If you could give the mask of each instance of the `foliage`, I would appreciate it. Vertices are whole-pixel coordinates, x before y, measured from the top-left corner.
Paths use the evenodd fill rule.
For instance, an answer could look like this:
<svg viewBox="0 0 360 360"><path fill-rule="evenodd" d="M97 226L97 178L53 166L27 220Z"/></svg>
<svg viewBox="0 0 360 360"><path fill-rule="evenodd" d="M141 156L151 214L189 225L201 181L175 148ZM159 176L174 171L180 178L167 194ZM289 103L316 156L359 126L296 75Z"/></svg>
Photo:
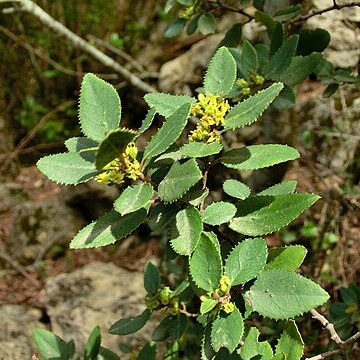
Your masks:
<svg viewBox="0 0 360 360"><path fill-rule="evenodd" d="M71 242L71 248L89 248L108 245L120 240L136 229L143 222L149 223L150 227L168 229L169 241L175 256L183 256L188 263L188 272L183 273L183 282L172 290L160 282L160 269L148 262L144 275L144 284L147 294L145 301L147 309L137 317L117 320L108 331L113 334L124 335L140 330L153 313L161 310L164 317L153 333L153 341L158 342L170 338L172 346L177 349L192 317L186 309L191 307L196 311L197 321L203 326L202 359L212 359L219 353L227 352L240 359L266 352L269 359L285 357L299 360L303 352L303 344L294 322L289 320L276 348L258 342L256 330L248 322L254 312L273 319L292 319L326 302L329 296L319 285L294 272L303 261L306 251L303 247L293 246L269 251L264 238L259 237L284 227L318 199L316 195L294 193L296 184L292 182L280 184L256 195L251 195L247 186L232 179L224 182L224 189L233 199L208 204L207 175L214 165L246 170L258 169L295 159L300 155L295 149L284 145L256 145L223 151L220 138L224 132L254 122L269 103L273 102L283 85L277 82L232 107L223 98L236 86L235 61L230 51L222 46L214 55L204 78L204 93L196 100L190 97L178 97L165 94L152 94L145 97L151 109L164 117L164 123L142 152L138 152L135 144L131 143L143 130L116 129L120 123L120 102L113 87L91 74L84 77L80 102L80 121L85 138L74 139L67 141L68 153L49 156L39 160L38 168L52 180L66 184L76 184L93 178L99 182L104 182L103 174L113 173L109 183L123 182L125 175L136 183L125 188L114 204L114 209L80 231ZM176 148L177 156L172 155L174 143L185 131L191 113L198 115L201 130L211 136L199 139L188 133L189 143ZM218 226L228 227L239 233L234 247L229 249L227 239L218 232ZM62 350L65 345L53 335L49 346L59 352L59 342ZM140 352L154 354L154 344L145 348ZM93 116L98 110L102 121ZM41 353L41 345L37 339L37 345ZM228 75L219 78L219 73Z"/></svg>

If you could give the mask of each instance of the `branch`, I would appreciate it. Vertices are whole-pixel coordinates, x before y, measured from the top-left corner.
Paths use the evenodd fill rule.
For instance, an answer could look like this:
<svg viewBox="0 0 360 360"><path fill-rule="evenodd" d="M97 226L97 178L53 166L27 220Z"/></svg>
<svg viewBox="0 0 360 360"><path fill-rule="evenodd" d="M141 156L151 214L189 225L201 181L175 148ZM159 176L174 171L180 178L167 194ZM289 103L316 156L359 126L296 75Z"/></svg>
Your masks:
<svg viewBox="0 0 360 360"><path fill-rule="evenodd" d="M56 33L64 37L71 42L73 46L82 50L97 60L104 65L111 68L127 80L135 87L145 92L157 92L157 90L140 79L140 78L133 74L114 60L80 37L67 28L44 11L31 0L0 0L0 4L10 2L15 3L19 6L12 8L16 11L23 11L31 14L37 18L42 24L51 29Z"/></svg>
<svg viewBox="0 0 360 360"><path fill-rule="evenodd" d="M238 13L248 18L248 21L250 21L254 18L252 16L248 14L243 10L236 7L234 7L225 3L221 0L207 0L208 3L210 3L218 5L219 7L229 11Z"/></svg>
<svg viewBox="0 0 360 360"><path fill-rule="evenodd" d="M338 345L339 349L334 350L320 354L310 358L306 358L305 360L321 360L337 355L345 355L346 348L354 343L360 339L360 332L358 332L345 341L341 339L335 329L334 325L328 321L325 317L320 314L315 310L311 310L312 317L320 322L323 326L325 328L330 332L331 338Z"/></svg>
<svg viewBox="0 0 360 360"><path fill-rule="evenodd" d="M327 8L315 11L312 12L306 15L301 16L296 19L294 19L293 23L295 24L303 22L314 16L319 15L321 15L327 12L335 10L339 10L343 8L352 7L360 7L360 6L359 2L353 2L345 4L340 4L342 5L337 4L335 0L333 0L333 5Z"/></svg>

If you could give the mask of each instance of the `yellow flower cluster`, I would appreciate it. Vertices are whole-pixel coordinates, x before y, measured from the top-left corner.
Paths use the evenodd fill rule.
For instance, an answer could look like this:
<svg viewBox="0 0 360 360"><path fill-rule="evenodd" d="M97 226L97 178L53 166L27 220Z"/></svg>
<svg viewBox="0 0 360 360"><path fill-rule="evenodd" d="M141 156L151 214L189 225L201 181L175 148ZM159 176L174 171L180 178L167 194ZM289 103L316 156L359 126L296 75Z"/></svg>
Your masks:
<svg viewBox="0 0 360 360"><path fill-rule="evenodd" d="M127 177L133 180L137 179L143 175L140 169L140 162L136 159L138 150L134 142L130 142L126 148L125 152L115 159L109 163L103 168L101 173L95 177L95 180L100 183L109 185L114 184L120 184L124 182L124 178Z"/></svg>
<svg viewBox="0 0 360 360"><path fill-rule="evenodd" d="M203 94L198 94L198 102L192 105L191 110L191 115L199 117L200 121L196 129L192 131L189 137L189 142L202 142L209 143L217 141L220 141L220 135L218 128L223 126L224 122L224 118L230 107L227 101L218 95L210 95L206 96Z"/></svg>

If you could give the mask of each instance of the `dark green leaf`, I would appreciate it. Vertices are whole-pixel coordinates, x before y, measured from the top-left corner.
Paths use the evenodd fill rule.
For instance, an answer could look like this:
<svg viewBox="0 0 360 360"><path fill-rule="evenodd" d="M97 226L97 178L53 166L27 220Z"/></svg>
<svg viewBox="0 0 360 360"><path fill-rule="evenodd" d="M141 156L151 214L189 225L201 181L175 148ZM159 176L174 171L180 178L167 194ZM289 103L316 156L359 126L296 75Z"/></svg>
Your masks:
<svg viewBox="0 0 360 360"><path fill-rule="evenodd" d="M154 331L152 337L152 341L161 341L166 339L170 336L175 340L179 339L183 333L186 327L187 323L187 316L180 314L182 315L177 315L165 317Z"/></svg>
<svg viewBox="0 0 360 360"><path fill-rule="evenodd" d="M249 41L245 40L242 46L241 56L239 65L240 69L240 70L246 79L249 80L250 78L250 74L252 73L256 73L258 66L258 60L256 51Z"/></svg>
<svg viewBox="0 0 360 360"><path fill-rule="evenodd" d="M264 67L269 61L269 49L266 45L259 43L261 44L256 44L254 47L257 53L258 60L260 72L262 73L262 70Z"/></svg>
<svg viewBox="0 0 360 360"><path fill-rule="evenodd" d="M142 134L150 127L152 123L156 113L156 109L154 108L150 108L145 118L142 123L142 124L135 137L135 140Z"/></svg>
<svg viewBox="0 0 360 360"><path fill-rule="evenodd" d="M121 114L121 106L120 99L114 87L100 78L93 74L86 74L83 79L81 86L79 113L81 128L84 135L90 139L97 141L101 141L109 131L115 130L119 125Z"/></svg>
<svg viewBox="0 0 360 360"><path fill-rule="evenodd" d="M216 26L216 20L214 16L210 13L204 13L206 14L202 14L198 20L198 27L200 32L204 35L208 35L215 32Z"/></svg>
<svg viewBox="0 0 360 360"><path fill-rule="evenodd" d="M274 108L280 111L283 111L292 107L295 105L296 99L295 93L293 89L289 86L285 84L284 87L277 97L274 101L272 105Z"/></svg>
<svg viewBox="0 0 360 360"><path fill-rule="evenodd" d="M209 322L206 326L204 330L204 332L201 343L201 360L212 360L215 358L216 354L214 350L213 349L211 342L211 327L212 323Z"/></svg>
<svg viewBox="0 0 360 360"><path fill-rule="evenodd" d="M298 5L288 6L283 8L277 11L274 15L274 19L277 21L282 22L286 22L296 16L301 13L302 9L302 8L301 4L296 4Z"/></svg>
<svg viewBox="0 0 360 360"><path fill-rule="evenodd" d="M318 28L313 31L312 30L304 29L300 30L299 35L299 41L297 50L296 55L303 55L301 56L309 55L314 52L322 53L326 49L329 44L331 38L329 33L323 29Z"/></svg>
<svg viewBox="0 0 360 360"><path fill-rule="evenodd" d="M278 22L277 21L271 36L271 40L269 52L269 57L271 58L280 48L283 45L284 35L283 25L280 23Z"/></svg>
<svg viewBox="0 0 360 360"><path fill-rule="evenodd" d="M127 146L134 139L136 132L132 130L122 128L109 132L104 139L100 144L97 153L95 163L97 169L100 170L106 165L110 162L118 157L123 153L124 153Z"/></svg>
<svg viewBox="0 0 360 360"><path fill-rule="evenodd" d="M278 320L279 319L286 319L301 315L305 312L309 311L316 307L321 305L327 301L330 296L320 286L308 279L296 273L282 270L268 270L260 273L257 279L251 288L245 295L246 301L249 301L253 309L263 316Z"/></svg>
<svg viewBox="0 0 360 360"><path fill-rule="evenodd" d="M212 326L211 339L212 345L215 351L219 351L223 347L227 348L231 354L235 350L239 343L243 334L244 328L243 319L239 310L235 307L234 311L229 314L225 314L224 312L220 312L215 319Z"/></svg>
<svg viewBox="0 0 360 360"><path fill-rule="evenodd" d="M150 341L141 349L138 355L137 360L156 360L156 342L152 341Z"/></svg>
<svg viewBox="0 0 360 360"><path fill-rule="evenodd" d="M148 261L145 267L144 272L144 287L147 292L148 293L152 295L156 295L160 285L160 274L159 270L152 262Z"/></svg>
<svg viewBox="0 0 360 360"><path fill-rule="evenodd" d="M115 353L108 349L103 347L100 347L100 350L98 356L96 360L120 360L119 356L115 354Z"/></svg>
<svg viewBox="0 0 360 360"><path fill-rule="evenodd" d="M297 150L286 145L274 144L263 144L261 145L253 145L236 149L233 149L223 154L220 159L222 164L223 164L227 167L242 170L254 170L272 166L276 164L293 160L299 157L299 154Z"/></svg>
<svg viewBox="0 0 360 360"><path fill-rule="evenodd" d="M98 247L112 244L128 235L138 227L144 220L148 210L143 208L135 212L122 216L117 211L111 211L85 227L73 238L70 244L70 248L74 249Z"/></svg>
<svg viewBox="0 0 360 360"><path fill-rule="evenodd" d="M100 350L101 338L100 326L96 326L92 331L89 337L85 346L84 353L84 360L97 360L97 357Z"/></svg>
<svg viewBox="0 0 360 360"><path fill-rule="evenodd" d="M151 209L148 219L148 223L151 230L160 230L167 226L174 218L175 214L179 211L179 207L175 205L171 204L165 204L161 202Z"/></svg>
<svg viewBox="0 0 360 360"><path fill-rule="evenodd" d="M197 30L198 26L198 21L201 15L199 14L197 14L191 18L188 24L187 29L186 31L187 35L191 35Z"/></svg>
<svg viewBox="0 0 360 360"><path fill-rule="evenodd" d="M169 38L175 37L179 35L182 31L184 28L186 24L186 20L181 18L178 18L169 24L166 28L164 32L164 37Z"/></svg>
<svg viewBox="0 0 360 360"><path fill-rule="evenodd" d="M195 159L190 159L183 163L175 162L174 163L165 177L160 183L158 188L158 192L161 199L165 202L170 202L174 201L178 199L202 178L202 174L197 164Z"/></svg>
<svg viewBox="0 0 360 360"><path fill-rule="evenodd" d="M219 48L220 47L224 46L229 48L233 48L237 47L240 42L242 34L242 24L240 23L235 23L226 33L224 37L219 44Z"/></svg>
<svg viewBox="0 0 360 360"><path fill-rule="evenodd" d="M267 246L265 240L261 238L246 239L240 243L232 250L227 259L224 270L226 275L228 275L232 286L242 284L256 277L258 274L264 267L266 263L267 253Z"/></svg>
<svg viewBox="0 0 360 360"><path fill-rule="evenodd" d="M326 88L323 93L323 97L326 98L328 98L332 96L338 89L340 84L338 83L330 83Z"/></svg>
<svg viewBox="0 0 360 360"><path fill-rule="evenodd" d="M149 309L145 309L143 313L137 316L121 319L113 324L111 326L108 331L110 334L117 335L126 335L134 333L140 330L146 323L150 317L151 313Z"/></svg>
<svg viewBox="0 0 360 360"><path fill-rule="evenodd" d="M83 150L91 148L95 148L98 146L98 142L96 142L92 140L85 137L74 137L70 138L65 141L65 145L69 152L79 152Z"/></svg>
<svg viewBox="0 0 360 360"><path fill-rule="evenodd" d="M235 231L247 235L255 236L264 235L278 230L292 221L317 200L319 196L312 194L286 194L288 195L270 196L256 196L239 202L237 206L238 211L234 218L230 221L229 227Z"/></svg>
<svg viewBox="0 0 360 360"><path fill-rule="evenodd" d="M191 276L198 287L208 292L215 290L218 286L222 275L222 261L220 253L220 249L218 241L215 235L211 233L203 233L199 242L189 262Z"/></svg>
<svg viewBox="0 0 360 360"><path fill-rule="evenodd" d="M283 72L288 68L291 63L296 51L298 40L298 35L293 35L287 39L279 49L272 57L270 61L264 68L264 74L267 79L279 80Z"/></svg>
<svg viewBox="0 0 360 360"><path fill-rule="evenodd" d="M271 37L273 31L275 26L275 21L270 15L265 12L260 11L256 11L255 14L255 20L258 22L262 23L266 27L269 37Z"/></svg>

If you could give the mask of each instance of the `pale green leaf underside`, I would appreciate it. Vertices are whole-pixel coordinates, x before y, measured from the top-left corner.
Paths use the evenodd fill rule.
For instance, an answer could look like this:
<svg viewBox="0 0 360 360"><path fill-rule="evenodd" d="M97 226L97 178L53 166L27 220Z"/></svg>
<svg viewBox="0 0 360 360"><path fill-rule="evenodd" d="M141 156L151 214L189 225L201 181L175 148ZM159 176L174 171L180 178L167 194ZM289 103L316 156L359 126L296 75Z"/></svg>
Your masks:
<svg viewBox="0 0 360 360"><path fill-rule="evenodd" d="M177 231L179 236L171 240L171 245L175 252L181 255L190 256L194 250L200 238L203 227L200 214L198 210L193 207L189 207L181 211L180 210L176 216L176 225Z"/></svg>
<svg viewBox="0 0 360 360"><path fill-rule="evenodd" d="M256 121L257 119L276 97L279 94L283 87L283 83L274 83L269 87L261 91L232 107L229 112L225 117L225 121L224 124L225 130L240 128L250 124Z"/></svg>
<svg viewBox="0 0 360 360"><path fill-rule="evenodd" d="M230 196L243 200L250 196L251 191L249 187L241 182L237 180L233 179L229 179L224 182L223 187L224 192Z"/></svg>
<svg viewBox="0 0 360 360"><path fill-rule="evenodd" d="M196 159L191 159L181 164L178 162L174 163L165 177L160 183L158 188L158 192L161 199L165 202L170 202L174 201L179 198L202 178L202 174L195 160Z"/></svg>
<svg viewBox="0 0 360 360"><path fill-rule="evenodd" d="M260 315L274 319L286 319L301 315L305 312L312 310L314 308L323 304L328 300L329 296L320 286L308 279L296 273L282 270L268 270L260 273L254 284L245 295L246 299L251 303L253 310L258 312Z"/></svg>
<svg viewBox="0 0 360 360"><path fill-rule="evenodd" d="M254 238L245 240L238 244L230 253L226 261L224 270L225 274L229 276L232 286L242 284L256 277L265 266L267 255L267 246L265 240L261 238Z"/></svg>
<svg viewBox="0 0 360 360"><path fill-rule="evenodd" d="M231 150L223 154L220 160L226 167L233 168L239 170L254 170L272 166L276 164L293 160L299 157L299 152L295 149L286 145L274 144L265 144L263 145L254 145Z"/></svg>
<svg viewBox="0 0 360 360"><path fill-rule="evenodd" d="M199 158L217 154L222 150L222 146L220 142L207 143L197 142L190 142L192 143L185 144L180 150L181 154L185 156L195 158Z"/></svg>
<svg viewBox="0 0 360 360"><path fill-rule="evenodd" d="M185 104L191 104L195 102L195 98L185 95L174 95L163 93L149 93L144 96L145 100L151 109L152 107L158 113L166 118L170 116L179 108Z"/></svg>
<svg viewBox="0 0 360 360"><path fill-rule="evenodd" d="M295 322L294 320L289 320L279 340L275 350L276 355L283 353L287 355L285 360L299 360L302 358L304 351L304 344Z"/></svg>
<svg viewBox="0 0 360 360"><path fill-rule="evenodd" d="M96 142L92 140L85 137L73 137L71 138L70 138L65 141L65 145L69 152L79 152L82 150L88 149L90 148L94 148L98 146L98 142Z"/></svg>
<svg viewBox="0 0 360 360"><path fill-rule="evenodd" d="M59 337L53 333L45 329L33 329L33 339L37 349L43 358L47 360L50 359L60 359L63 354L66 347L66 343Z"/></svg>
<svg viewBox="0 0 360 360"><path fill-rule="evenodd" d="M240 341L243 334L244 328L243 319L239 310L235 307L234 311L229 314L223 313L225 312L220 312L215 319L212 326L211 336L211 340L212 346L215 351L219 351L223 347L228 349L231 354L239 344Z"/></svg>
<svg viewBox="0 0 360 360"><path fill-rule="evenodd" d="M218 303L218 301L211 298L209 298L207 299L201 303L200 309L200 313L203 314L205 314L212 310Z"/></svg>
<svg viewBox="0 0 360 360"><path fill-rule="evenodd" d="M264 190L257 194L257 195L266 196L272 196L290 194L295 192L297 184L297 181L293 180L289 180L291 181L287 181L277 184L276 184Z"/></svg>
<svg viewBox="0 0 360 360"><path fill-rule="evenodd" d="M144 154L144 158L150 158L161 154L167 150L178 138L185 127L190 113L190 104L186 103L177 109L170 116L159 130L151 139L145 150Z"/></svg>
<svg viewBox="0 0 360 360"><path fill-rule="evenodd" d="M209 292L214 290L218 287L222 273L222 262L220 253L219 244L214 242L214 239L203 232L199 241L193 253L189 262L190 272L193 279L197 286L202 289Z"/></svg>
<svg viewBox="0 0 360 360"><path fill-rule="evenodd" d="M212 225L219 225L227 222L231 220L234 216L236 212L236 206L228 202L221 201L213 203L206 207L206 208L202 214L202 221L207 224Z"/></svg>
<svg viewBox="0 0 360 360"><path fill-rule="evenodd" d="M274 249L270 249L267 261L265 268L266 270L275 269L280 269L288 271L294 271L299 268L303 261L306 255L307 251L305 247L298 245L291 245L293 246L282 247Z"/></svg>
<svg viewBox="0 0 360 360"><path fill-rule="evenodd" d="M151 125L155 116L156 112L157 111L153 108L150 108L145 118L142 123L142 124L135 137L135 139L136 139L148 129Z"/></svg>
<svg viewBox="0 0 360 360"><path fill-rule="evenodd" d="M127 146L134 139L136 132L132 130L124 128L122 128L109 132L100 144L97 152L96 157L95 164L97 169L100 170L106 165L110 162L118 157L123 153L124 153Z"/></svg>
<svg viewBox="0 0 360 360"><path fill-rule="evenodd" d="M69 185L70 184L75 185L89 180L94 177L97 173L95 166L95 164L84 159L79 153L72 152L70 153L64 153L47 156L42 158L36 163L39 170L51 180L61 184Z"/></svg>
<svg viewBox="0 0 360 360"><path fill-rule="evenodd" d="M273 352L271 346L267 341L259 342L258 339L260 332L257 328L251 327L248 333L245 338L244 343L240 350L241 360L249 360L253 359L257 355L261 355L261 360L269 360L273 357Z"/></svg>
<svg viewBox="0 0 360 360"><path fill-rule="evenodd" d="M225 47L220 47L216 52L209 64L204 80L204 87L206 95L213 94L213 95L217 94L225 96L229 93L233 86L235 82L236 78L236 63L232 55L229 50Z"/></svg>
<svg viewBox="0 0 360 360"><path fill-rule="evenodd" d="M89 138L96 141L101 141L109 131L114 130L119 126L121 114L121 106L120 99L114 87L110 84L99 78L93 74L86 74L83 79L81 86L79 113L81 128L83 133Z"/></svg>
<svg viewBox="0 0 360 360"><path fill-rule="evenodd" d="M117 211L111 211L85 227L72 239L70 246L71 249L91 248L98 247L112 244L128 235L138 227L143 221L147 213L147 209L141 208L141 209L133 213L122 216Z"/></svg>
<svg viewBox="0 0 360 360"><path fill-rule="evenodd" d="M312 194L286 194L288 195L270 196L258 196L247 199L238 203L237 207L238 211L234 218L230 222L229 227L233 230L240 233L253 236L264 235L278 230L292 221L319 198L319 196Z"/></svg>
<svg viewBox="0 0 360 360"><path fill-rule="evenodd" d="M119 212L122 216L133 212L138 210L142 208L148 208L154 193L152 186L148 183L143 183L127 187L121 194L118 199L114 202L114 206L115 210Z"/></svg>

